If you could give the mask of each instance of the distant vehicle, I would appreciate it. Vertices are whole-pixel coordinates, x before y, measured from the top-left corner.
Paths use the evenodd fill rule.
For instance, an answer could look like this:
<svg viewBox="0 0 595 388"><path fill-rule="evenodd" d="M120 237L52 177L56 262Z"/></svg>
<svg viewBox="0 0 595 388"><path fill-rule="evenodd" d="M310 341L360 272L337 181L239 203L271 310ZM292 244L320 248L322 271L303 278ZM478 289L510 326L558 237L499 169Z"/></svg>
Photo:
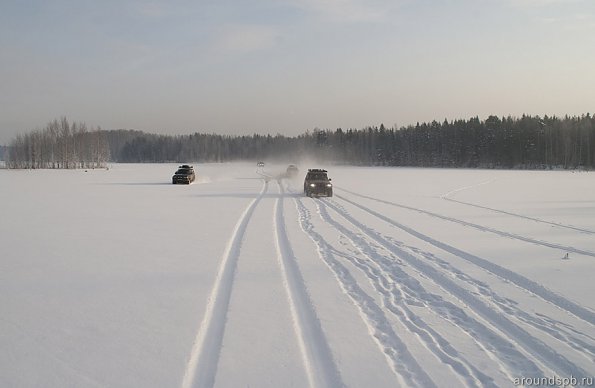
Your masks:
<svg viewBox="0 0 595 388"><path fill-rule="evenodd" d="M304 194L309 197L316 196L323 196L332 197L333 193L333 189L330 177L328 179L327 171L322 169L309 169L304 181Z"/></svg>
<svg viewBox="0 0 595 388"><path fill-rule="evenodd" d="M286 176L290 178L294 178L298 173L299 172L298 167L292 164L288 166L286 172Z"/></svg>
<svg viewBox="0 0 595 388"><path fill-rule="evenodd" d="M195 174L193 166L187 165L181 165L175 173L172 178L172 184L176 184L180 183L185 184L189 184L195 180Z"/></svg>
<svg viewBox="0 0 595 388"><path fill-rule="evenodd" d="M257 167L264 167L265 163L264 165L264 162L261 161L257 163Z"/></svg>

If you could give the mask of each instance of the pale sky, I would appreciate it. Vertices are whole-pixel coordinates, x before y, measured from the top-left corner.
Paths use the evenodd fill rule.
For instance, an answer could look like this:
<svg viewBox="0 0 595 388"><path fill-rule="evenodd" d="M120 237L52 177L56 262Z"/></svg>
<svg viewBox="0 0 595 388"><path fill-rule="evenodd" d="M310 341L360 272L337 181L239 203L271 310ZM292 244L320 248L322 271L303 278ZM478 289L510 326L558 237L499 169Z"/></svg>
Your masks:
<svg viewBox="0 0 595 388"><path fill-rule="evenodd" d="M276 133L295 135L312 129L361 128L369 125L402 126L423 121L509 115L576 115L595 112L595 0L163 0L0 0L0 144L7 144L17 133L45 127L50 120L63 116L105 129L137 129L149 132L179 134L198 132L229 134Z"/></svg>

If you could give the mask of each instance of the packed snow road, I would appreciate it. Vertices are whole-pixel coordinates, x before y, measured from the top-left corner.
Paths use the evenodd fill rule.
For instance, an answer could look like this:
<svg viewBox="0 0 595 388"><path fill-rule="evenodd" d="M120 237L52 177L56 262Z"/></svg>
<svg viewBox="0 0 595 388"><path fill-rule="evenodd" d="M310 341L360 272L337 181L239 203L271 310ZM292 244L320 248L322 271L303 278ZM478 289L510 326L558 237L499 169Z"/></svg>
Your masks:
<svg viewBox="0 0 595 388"><path fill-rule="evenodd" d="M540 382L595 384L595 286L591 280L595 265L595 181L592 173L335 167L328 170L335 186L333 198L306 198L301 191L304 169L295 180L274 179L286 166L260 168L244 164L196 165L197 182L187 186L168 184L176 165L115 165L108 171L0 171L0 250L0 386L153 387L342 387L512 386Z"/></svg>

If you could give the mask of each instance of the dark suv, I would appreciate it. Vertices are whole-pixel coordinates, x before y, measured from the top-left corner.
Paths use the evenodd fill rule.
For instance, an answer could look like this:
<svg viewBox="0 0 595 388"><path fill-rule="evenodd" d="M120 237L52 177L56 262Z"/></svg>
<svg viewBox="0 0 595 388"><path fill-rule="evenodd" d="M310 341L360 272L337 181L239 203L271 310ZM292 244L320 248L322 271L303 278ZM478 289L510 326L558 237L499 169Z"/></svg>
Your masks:
<svg viewBox="0 0 595 388"><path fill-rule="evenodd" d="M189 184L195 180L195 173L193 167L189 165L181 165L175 173L172 178L172 184L179 184L177 183Z"/></svg>
<svg viewBox="0 0 595 388"><path fill-rule="evenodd" d="M332 197L333 193L333 190L330 177L328 179L327 171L322 169L309 169L304 181L304 194L309 197L316 196L323 196Z"/></svg>

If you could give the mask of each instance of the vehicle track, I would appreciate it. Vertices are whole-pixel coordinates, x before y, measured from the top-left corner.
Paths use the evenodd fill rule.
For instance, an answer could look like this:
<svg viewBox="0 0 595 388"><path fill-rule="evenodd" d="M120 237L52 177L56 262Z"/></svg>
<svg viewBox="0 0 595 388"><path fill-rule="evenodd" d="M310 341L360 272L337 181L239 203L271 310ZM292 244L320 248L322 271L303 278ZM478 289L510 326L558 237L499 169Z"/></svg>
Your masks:
<svg viewBox="0 0 595 388"><path fill-rule="evenodd" d="M285 191L282 185L278 180L280 197L276 199L273 222L278 261L280 266L296 333L298 338L304 364L311 387L340 387L344 386L332 355L331 351L308 293L305 283L298 267L297 262L286 231L284 212L284 203Z"/></svg>
<svg viewBox="0 0 595 388"><path fill-rule="evenodd" d="M379 234L353 218L349 213L329 201L328 206L334 210L372 239L414 268L421 274L431 280L473 310L475 314L480 316L503 333L554 372L561 376L588 376L586 372L569 361L563 356L537 338L533 337L525 330L501 314L495 311L481 300L475 296L468 290L460 286L435 267L425 262L415 255L398 246L393 244ZM388 218L363 206L347 200L361 209L386 221L397 223Z"/></svg>
<svg viewBox="0 0 595 388"><path fill-rule="evenodd" d="M397 207L413 211L447 221L455 223L478 230L495 234L501 236L542 246L555 249L562 251L562 254L570 252L595 258L595 252L569 246L539 240L507 232L461 220L425 210L404 205L394 202L380 199L353 192L345 189L339 188L339 189L356 196ZM336 195L336 197L344 199L343 197Z"/></svg>
<svg viewBox="0 0 595 388"><path fill-rule="evenodd" d="M471 337L477 344L481 348L498 360L503 367L502 371L510 378L514 376L543 376L543 373L538 366L515 348L514 343L467 314L465 310L454 304L445 300L440 296L426 291L419 281L403 270L399 255L389 250L391 258L388 258L367 242L355 232L350 232L347 228L341 227L341 231L345 231L358 249L365 251L370 260L380 267L382 273L394 283L402 285L404 293L404 304L429 307L433 313L450 322ZM339 215L345 218L363 234L369 236L367 232L368 228L353 219L346 218L344 214L336 211L333 207L327 204L329 208L333 209ZM479 372L474 376L485 384L490 380L485 381ZM419 323L420 321L418 316L413 322ZM447 349L448 344L441 343ZM325 218L328 214L320 213ZM334 225L339 224L335 220Z"/></svg>
<svg viewBox="0 0 595 388"><path fill-rule="evenodd" d="M595 325L595 312L592 311L555 293L543 286L519 274L498 265L492 262L474 255L432 238L393 220L373 210L340 195L334 196L346 202L347 202L403 231L428 243L475 265L505 280L510 282L527 291L549 302L563 310L576 316L585 321Z"/></svg>
<svg viewBox="0 0 595 388"><path fill-rule="evenodd" d="M224 333L237 263L239 258L243 239L250 219L256 207L268 190L268 181L264 180L262 189L256 197L246 208L236 224L222 257L217 276L208 300L205 314L196 336L182 383L182 388L195 388L212 387L214 384Z"/></svg>
<svg viewBox="0 0 595 388"><path fill-rule="evenodd" d="M370 296L363 291L346 267L342 265L336 257L336 252L320 234L316 232L312 223L310 213L299 198L293 198L298 213L301 228L316 245L321 259L333 273L343 291L352 301L358 310L371 335L385 356L389 365L399 381L401 386L414 387L436 387L434 383L413 357L406 346L393 330L383 311Z"/></svg>
<svg viewBox="0 0 595 388"><path fill-rule="evenodd" d="M550 221L506 211L489 207L467 202L454 199L450 198L450 195L470 188L490 183L494 180L492 180L475 185L461 188L449 192L439 197L447 201L481 209L486 210L519 218L528 220L561 228L564 228L589 234L595 234L595 231L587 229Z"/></svg>
<svg viewBox="0 0 595 388"><path fill-rule="evenodd" d="M453 277L471 286L474 291L491 303L502 312L554 338L570 347L579 353L588 360L595 363L595 338L575 330L570 325L559 322L543 314L532 315L518 307L517 303L514 301L499 295L486 283L473 278L451 264L429 252L425 252L415 247L406 246L387 237L391 242L422 256L447 272Z"/></svg>
<svg viewBox="0 0 595 388"><path fill-rule="evenodd" d="M575 330L569 325L555 320L543 314L532 315L519 308L516 302L500 296L486 283L473 278L439 257L414 247L406 246L401 243L390 238L386 237L391 243L402 247L422 256L429 261L433 262L451 276L470 285L475 292L504 313L550 336L572 348L589 361L595 362L595 338ZM317 205L321 208L320 213L328 222L332 224L344 234L367 256L371 259L376 256L381 260L385 260L383 256L375 254L370 246L367 253L362 251L361 247L365 242L356 243L360 238L330 218L324 207ZM399 277L399 284L404 280ZM390 266L399 270L398 266ZM369 252L371 248L372 256Z"/></svg>
<svg viewBox="0 0 595 388"><path fill-rule="evenodd" d="M410 309L409 305L435 307L439 305L438 314L447 319L451 316L463 316L464 312L459 308L442 300L440 296L428 293L418 281L410 276L397 265L395 257L388 258L379 252L361 237L334 220L329 214L325 205L317 201L316 205L321 218L336 229L352 243L367 259L363 259L343 254L341 256L365 274L376 291L381 295L384 307L396 316L407 329L421 340L425 347L443 363L449 365L467 387L495 387L493 379L480 371L462 357L452 345L421 318ZM478 330L478 323L476 327L465 331L477 340L481 336L489 337L482 341L492 348L492 352L497 353L498 345L493 345L493 339L497 334L482 327ZM527 371L513 370L525 363L514 360L508 367L519 375ZM445 309L451 310L446 314L441 311ZM511 359L508 351L506 359ZM524 358L519 352L518 356Z"/></svg>

